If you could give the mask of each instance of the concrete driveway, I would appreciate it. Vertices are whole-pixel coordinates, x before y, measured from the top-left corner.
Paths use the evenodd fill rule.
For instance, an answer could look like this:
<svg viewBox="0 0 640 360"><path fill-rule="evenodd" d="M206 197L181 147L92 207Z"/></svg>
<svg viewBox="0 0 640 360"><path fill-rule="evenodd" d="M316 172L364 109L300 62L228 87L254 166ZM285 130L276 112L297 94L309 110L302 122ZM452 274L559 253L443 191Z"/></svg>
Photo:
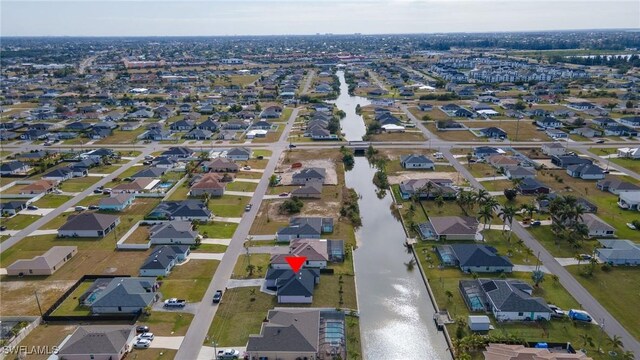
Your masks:
<svg viewBox="0 0 640 360"><path fill-rule="evenodd" d="M234 349L240 351L240 357L241 359L246 351L246 346L228 347L219 347L215 348L212 346L202 346L198 355L197 356L197 360L210 360L215 358L215 351L230 349Z"/></svg>
<svg viewBox="0 0 640 360"><path fill-rule="evenodd" d="M200 302L191 303L189 302L186 304L184 308L172 308L168 307L166 308L162 305L164 305L163 301L159 301L155 303L154 303L152 307L153 311L170 312L184 313L188 313L195 314L197 311L197 309L200 304Z"/></svg>
<svg viewBox="0 0 640 360"><path fill-rule="evenodd" d="M57 210L53 208L40 208L37 210L31 210L25 209L21 211L20 210L20 214L25 215L30 215L45 216L55 210Z"/></svg>
<svg viewBox="0 0 640 360"><path fill-rule="evenodd" d="M253 192L234 191L224 191L225 195L229 195L242 196L251 197L253 196Z"/></svg>
<svg viewBox="0 0 640 360"><path fill-rule="evenodd" d="M587 260L583 260L579 262L577 259L573 258L555 258L555 259L559 264L563 266L578 265L579 263L581 264L588 263L588 261Z"/></svg>
<svg viewBox="0 0 640 360"><path fill-rule="evenodd" d="M288 254L290 249L286 246L258 246L256 247L249 247L249 252L252 254L269 254L273 255L278 254Z"/></svg>
<svg viewBox="0 0 640 360"><path fill-rule="evenodd" d="M189 256L190 259L195 260L216 260L220 261L224 255L224 253L208 253L192 252Z"/></svg>
<svg viewBox="0 0 640 360"><path fill-rule="evenodd" d="M537 266L535 265L514 265L513 270L513 271L524 272L531 272L535 270L536 270ZM542 266L539 266L540 270L547 274L551 274L551 270L550 272L546 267Z"/></svg>
<svg viewBox="0 0 640 360"><path fill-rule="evenodd" d="M201 243L204 244L213 244L224 245L228 246L231 241L231 239L224 239L208 238L204 238L206 239L202 239Z"/></svg>
<svg viewBox="0 0 640 360"><path fill-rule="evenodd" d="M179 349L179 348L182 343L184 336L154 336L154 338L150 345L150 348L156 348L171 349L175 350Z"/></svg>
<svg viewBox="0 0 640 360"><path fill-rule="evenodd" d="M262 287L264 283L265 279L250 279L242 280L234 279L230 279L227 283L227 284L226 288L230 288L251 287Z"/></svg>

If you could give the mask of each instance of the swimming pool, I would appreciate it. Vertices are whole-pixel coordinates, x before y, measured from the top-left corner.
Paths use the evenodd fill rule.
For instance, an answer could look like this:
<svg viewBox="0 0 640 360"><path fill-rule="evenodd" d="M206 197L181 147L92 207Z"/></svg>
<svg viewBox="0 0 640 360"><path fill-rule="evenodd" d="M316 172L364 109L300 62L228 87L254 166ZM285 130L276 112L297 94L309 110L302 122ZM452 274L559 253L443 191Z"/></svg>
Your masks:
<svg viewBox="0 0 640 360"><path fill-rule="evenodd" d="M160 188L169 188L174 184L171 182L163 182L165 183L161 183L157 186Z"/></svg>
<svg viewBox="0 0 640 360"><path fill-rule="evenodd" d="M334 346L337 346L343 343L344 339L344 323L339 321L327 321L325 324L325 330L324 337L326 342L330 343Z"/></svg>
<svg viewBox="0 0 640 360"><path fill-rule="evenodd" d="M484 305L480 297L478 296L471 296L470 298L469 296L470 306L472 311L480 311L484 310Z"/></svg>

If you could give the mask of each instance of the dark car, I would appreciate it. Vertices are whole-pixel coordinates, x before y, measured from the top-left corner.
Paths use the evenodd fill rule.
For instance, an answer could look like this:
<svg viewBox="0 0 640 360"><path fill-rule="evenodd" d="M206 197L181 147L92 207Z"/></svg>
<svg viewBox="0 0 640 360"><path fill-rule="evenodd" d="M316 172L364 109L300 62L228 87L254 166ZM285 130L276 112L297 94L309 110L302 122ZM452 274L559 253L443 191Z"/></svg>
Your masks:
<svg viewBox="0 0 640 360"><path fill-rule="evenodd" d="M293 144L291 144L290 143L289 148L296 148L297 146Z"/></svg>
<svg viewBox="0 0 640 360"><path fill-rule="evenodd" d="M39 208L37 206L33 205L28 205L27 208L29 210L38 210Z"/></svg>
<svg viewBox="0 0 640 360"><path fill-rule="evenodd" d="M531 224L531 226L535 227L536 226L540 226L541 224L541 222L539 221L533 221Z"/></svg>
<svg viewBox="0 0 640 360"><path fill-rule="evenodd" d="M256 159L260 160L264 159L264 156L261 155L256 157L258 158Z"/></svg>
<svg viewBox="0 0 640 360"><path fill-rule="evenodd" d="M0 231L4 231L7 230L7 227L3 225L1 226L0 227Z"/></svg>
<svg viewBox="0 0 640 360"><path fill-rule="evenodd" d="M601 140L597 140L596 143L600 144L605 143L605 140L603 139L599 139Z"/></svg>
<svg viewBox="0 0 640 360"><path fill-rule="evenodd" d="M219 303L221 300L223 294L222 290L217 290L214 295L213 298L213 303Z"/></svg>
<svg viewBox="0 0 640 360"><path fill-rule="evenodd" d="M141 334L149 332L149 327L144 325L141 325L136 327L136 332L139 334Z"/></svg>
<svg viewBox="0 0 640 360"><path fill-rule="evenodd" d="M99 208L99 206L95 205L92 205L88 206L88 209L91 210L98 210Z"/></svg>
<svg viewBox="0 0 640 360"><path fill-rule="evenodd" d="M97 194L101 194L102 192L102 190L98 188L96 189L95 190L94 188L93 193Z"/></svg>

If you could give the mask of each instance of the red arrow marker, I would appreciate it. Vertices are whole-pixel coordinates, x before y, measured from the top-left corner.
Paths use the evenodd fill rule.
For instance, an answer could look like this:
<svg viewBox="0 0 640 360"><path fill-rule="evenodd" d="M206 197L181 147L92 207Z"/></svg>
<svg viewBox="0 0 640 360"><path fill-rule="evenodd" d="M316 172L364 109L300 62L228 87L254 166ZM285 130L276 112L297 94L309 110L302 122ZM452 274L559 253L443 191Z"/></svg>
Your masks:
<svg viewBox="0 0 640 360"><path fill-rule="evenodd" d="M305 262L307 258L306 256L289 256L285 257L285 259L288 263L293 271L293 272L297 273Z"/></svg>

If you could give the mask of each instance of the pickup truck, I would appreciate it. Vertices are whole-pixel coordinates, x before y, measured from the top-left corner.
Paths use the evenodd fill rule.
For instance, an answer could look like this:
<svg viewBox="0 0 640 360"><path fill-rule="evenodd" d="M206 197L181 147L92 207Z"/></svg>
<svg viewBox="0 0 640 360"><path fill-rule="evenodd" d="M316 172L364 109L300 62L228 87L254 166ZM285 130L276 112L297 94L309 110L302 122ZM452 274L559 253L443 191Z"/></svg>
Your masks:
<svg viewBox="0 0 640 360"><path fill-rule="evenodd" d="M187 301L183 299L171 298L164 301L164 307L185 307Z"/></svg>
<svg viewBox="0 0 640 360"><path fill-rule="evenodd" d="M240 353L238 350L234 349L228 349L226 350L219 350L217 354L217 360L234 360L239 358Z"/></svg>

